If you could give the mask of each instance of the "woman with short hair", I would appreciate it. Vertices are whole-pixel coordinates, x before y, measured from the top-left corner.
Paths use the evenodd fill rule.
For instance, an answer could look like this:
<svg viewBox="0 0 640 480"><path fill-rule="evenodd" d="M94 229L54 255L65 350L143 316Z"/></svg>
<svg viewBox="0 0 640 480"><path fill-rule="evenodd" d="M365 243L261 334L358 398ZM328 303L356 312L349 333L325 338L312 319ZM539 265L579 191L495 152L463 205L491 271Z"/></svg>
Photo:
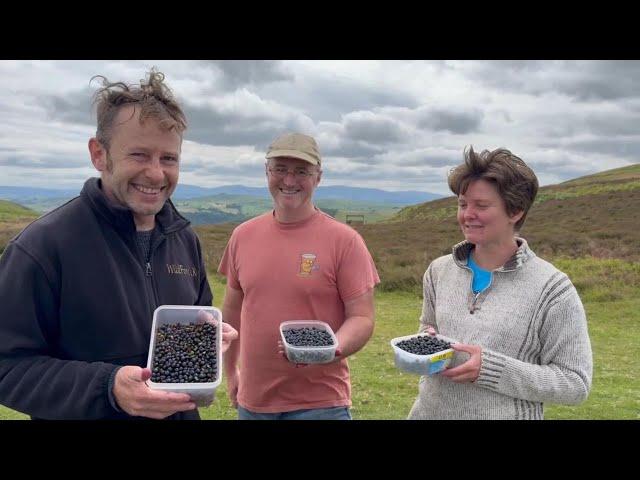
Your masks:
<svg viewBox="0 0 640 480"><path fill-rule="evenodd" d="M535 174L521 159L505 149L477 153L471 148L465 149L464 163L453 169L448 178L449 187L458 198L457 219L466 240L453 247L452 253L434 260L423 275L424 299L419 331L442 335L454 340L455 357L451 367L436 375L420 377L418 396L409 414L409 419L543 419L543 403L577 404L587 399L592 379L592 353L584 308L577 292L567 275L536 255L518 233L537 194L538 182Z"/></svg>

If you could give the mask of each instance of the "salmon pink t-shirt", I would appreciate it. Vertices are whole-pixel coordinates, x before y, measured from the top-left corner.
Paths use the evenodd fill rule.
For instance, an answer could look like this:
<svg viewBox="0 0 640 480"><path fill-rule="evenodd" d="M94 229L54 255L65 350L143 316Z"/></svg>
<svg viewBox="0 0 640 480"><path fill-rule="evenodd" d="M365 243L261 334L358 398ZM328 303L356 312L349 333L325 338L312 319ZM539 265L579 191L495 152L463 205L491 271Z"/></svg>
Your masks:
<svg viewBox="0 0 640 480"><path fill-rule="evenodd" d="M328 323L336 333L345 321L344 303L365 293L379 283L379 277L372 258L362 238L355 230L317 210L312 216L300 222L284 224L277 221L272 211L245 222L234 230L226 248L218 270L226 276L229 286L244 292L240 324L240 377L237 399L242 408L261 413L273 413L303 409L351 406L351 387L347 360L298 368L278 353L279 324L289 320L319 320Z"/></svg>

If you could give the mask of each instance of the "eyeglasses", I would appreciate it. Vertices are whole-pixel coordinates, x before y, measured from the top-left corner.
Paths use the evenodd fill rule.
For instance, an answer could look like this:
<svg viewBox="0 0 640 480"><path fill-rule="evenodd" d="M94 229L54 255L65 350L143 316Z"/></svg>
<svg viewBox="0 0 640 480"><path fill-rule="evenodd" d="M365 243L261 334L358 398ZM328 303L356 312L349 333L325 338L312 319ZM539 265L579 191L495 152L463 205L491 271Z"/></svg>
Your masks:
<svg viewBox="0 0 640 480"><path fill-rule="evenodd" d="M287 174L292 173L297 180L304 180L317 172L311 171L305 168L297 168L290 170L285 167L278 166L276 167L268 167L269 172L275 177L280 178L286 178Z"/></svg>

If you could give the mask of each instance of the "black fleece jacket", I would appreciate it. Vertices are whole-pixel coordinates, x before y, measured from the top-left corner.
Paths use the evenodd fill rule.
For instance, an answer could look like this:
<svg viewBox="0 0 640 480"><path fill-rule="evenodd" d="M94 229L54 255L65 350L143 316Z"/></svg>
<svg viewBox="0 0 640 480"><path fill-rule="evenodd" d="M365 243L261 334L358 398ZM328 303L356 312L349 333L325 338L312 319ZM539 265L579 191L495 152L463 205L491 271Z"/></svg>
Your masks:
<svg viewBox="0 0 640 480"><path fill-rule="evenodd" d="M150 262L146 263L137 245L135 224L130 210L110 204L100 188L100 179L88 179L79 196L33 222L9 243L0 260L0 404L40 419L100 419L135 418L114 409L109 401L108 390L110 376L118 366L129 365L146 366L153 312L159 305L212 305L212 294L207 281L203 256L198 239L188 223L168 200L156 217L158 228L151 247ZM178 419L199 419L197 409L170 417Z"/></svg>

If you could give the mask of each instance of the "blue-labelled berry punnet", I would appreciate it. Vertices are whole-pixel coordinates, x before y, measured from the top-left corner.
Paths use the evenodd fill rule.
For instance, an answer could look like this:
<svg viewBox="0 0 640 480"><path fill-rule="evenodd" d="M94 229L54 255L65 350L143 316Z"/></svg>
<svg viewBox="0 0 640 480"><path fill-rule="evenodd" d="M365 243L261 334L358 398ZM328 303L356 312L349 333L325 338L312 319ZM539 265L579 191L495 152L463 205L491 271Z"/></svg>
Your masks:
<svg viewBox="0 0 640 480"><path fill-rule="evenodd" d="M428 355L451 348L451 344L450 343L432 336L425 335L411 338L399 342L395 345L401 349L410 353L420 355Z"/></svg>

